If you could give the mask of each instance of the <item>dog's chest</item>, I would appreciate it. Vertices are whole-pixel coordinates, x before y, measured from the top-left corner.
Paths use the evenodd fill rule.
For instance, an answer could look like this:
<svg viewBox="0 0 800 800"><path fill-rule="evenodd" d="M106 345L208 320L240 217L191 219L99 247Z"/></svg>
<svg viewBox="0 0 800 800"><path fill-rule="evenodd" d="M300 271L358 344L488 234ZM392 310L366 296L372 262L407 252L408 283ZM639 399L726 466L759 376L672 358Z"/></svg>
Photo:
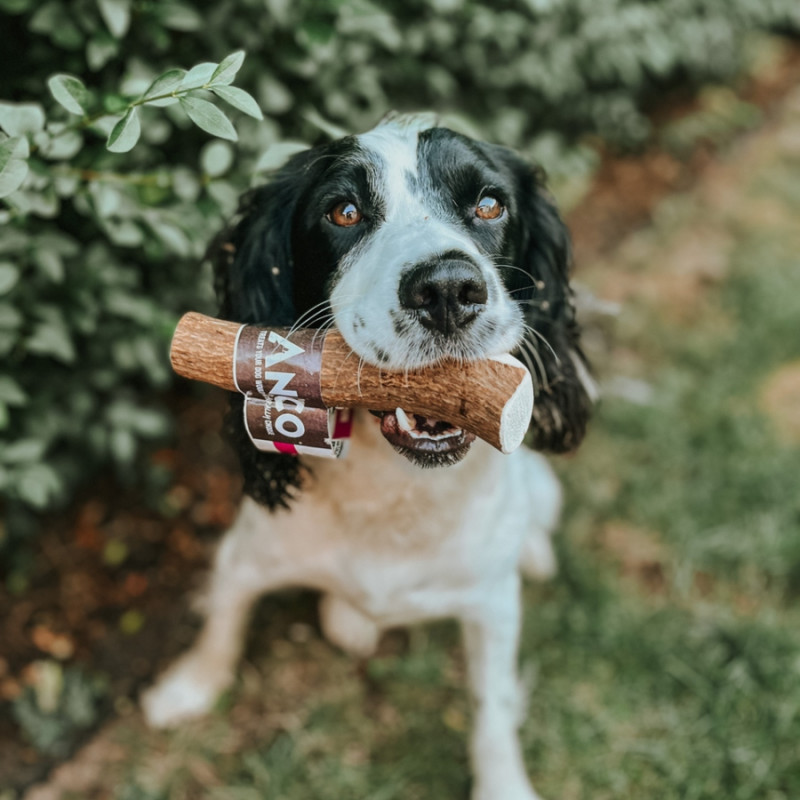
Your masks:
<svg viewBox="0 0 800 800"><path fill-rule="evenodd" d="M408 464L385 444L369 420L362 421L348 461L320 464L314 469L314 480L290 512L275 519L270 536L272 556L281 558L296 576L295 582L346 596L350 602L387 625L451 614L497 573L505 572L517 557L523 523L508 491L508 460L480 443L462 464L447 469L423 471Z"/></svg>

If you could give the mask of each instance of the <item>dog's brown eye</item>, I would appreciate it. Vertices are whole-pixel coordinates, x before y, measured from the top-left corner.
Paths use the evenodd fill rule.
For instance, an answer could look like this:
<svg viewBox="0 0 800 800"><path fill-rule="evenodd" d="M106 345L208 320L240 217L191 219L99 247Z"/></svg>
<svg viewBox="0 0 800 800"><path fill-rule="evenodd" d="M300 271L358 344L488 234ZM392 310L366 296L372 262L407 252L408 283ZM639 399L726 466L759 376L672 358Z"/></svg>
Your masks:
<svg viewBox="0 0 800 800"><path fill-rule="evenodd" d="M327 215L328 219L336 225L343 227L353 226L361 221L363 217L362 213L354 203L350 201L345 201L335 206Z"/></svg>
<svg viewBox="0 0 800 800"><path fill-rule="evenodd" d="M495 198L491 196L484 196L479 202L475 210L475 214L478 218L486 220L493 220L499 218L502 214L504 210L504 206Z"/></svg>

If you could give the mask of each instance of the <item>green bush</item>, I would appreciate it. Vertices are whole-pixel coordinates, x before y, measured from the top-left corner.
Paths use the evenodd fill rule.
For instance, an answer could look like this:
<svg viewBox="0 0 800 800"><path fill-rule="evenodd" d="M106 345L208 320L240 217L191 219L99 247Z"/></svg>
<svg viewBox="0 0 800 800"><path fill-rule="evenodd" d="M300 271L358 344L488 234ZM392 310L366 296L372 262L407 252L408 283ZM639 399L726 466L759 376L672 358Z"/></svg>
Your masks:
<svg viewBox="0 0 800 800"><path fill-rule="evenodd" d="M170 423L160 398L171 382L165 351L177 314L189 308L212 310L211 282L201 258L208 238L234 210L238 193L263 177L302 141L368 127L390 108L433 108L450 114L454 124L525 151L560 175L585 171L594 160L584 138L591 134L621 145L641 143L649 134L645 105L668 86L728 80L742 68L754 28L800 31L800 7L795 0L396 0L378 4L365 0L194 0L0 0L2 31L0 129L0 347L0 492L9 520L21 520L24 509L47 509L67 500L76 485L104 466L130 469L143 442L165 436Z"/></svg>

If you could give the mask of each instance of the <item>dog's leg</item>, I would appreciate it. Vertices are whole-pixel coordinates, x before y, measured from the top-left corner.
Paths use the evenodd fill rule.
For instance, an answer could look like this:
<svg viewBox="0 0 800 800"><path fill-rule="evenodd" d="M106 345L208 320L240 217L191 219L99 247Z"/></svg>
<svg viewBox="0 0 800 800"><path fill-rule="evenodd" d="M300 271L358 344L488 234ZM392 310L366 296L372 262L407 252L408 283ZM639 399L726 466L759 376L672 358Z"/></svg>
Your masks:
<svg viewBox="0 0 800 800"><path fill-rule="evenodd" d="M489 587L484 595L485 603L478 607L472 607L461 619L463 629L470 682L475 704L475 717L471 745L471 752L474 775L473 800L538 800L527 778L517 733L520 703L516 661L521 615L519 575L513 574L500 584Z"/></svg>
<svg viewBox="0 0 800 800"><path fill-rule="evenodd" d="M520 556L520 569L525 577L535 580L545 580L554 576L558 570L556 557L552 545L550 532L540 527L535 527L527 533L521 547Z"/></svg>
<svg viewBox="0 0 800 800"><path fill-rule="evenodd" d="M255 533L252 528L250 514L242 513L232 529L227 533L216 555L207 592L200 605L205 614L204 625L193 647L168 668L155 685L142 694L142 706L146 720L152 727L169 727L207 713L221 693L233 683L235 668L244 642L246 625L252 605L259 596L282 585L280 570L263 570L253 559L252 537Z"/></svg>
<svg viewBox="0 0 800 800"><path fill-rule="evenodd" d="M380 629L376 622L339 595L327 593L322 596L320 603L320 618L323 631L327 639L351 655L364 658L371 656L377 647L380 635Z"/></svg>
<svg viewBox="0 0 800 800"><path fill-rule="evenodd" d="M526 452L524 460L519 459L525 469L516 471L518 477L521 472L523 482L529 495L527 510L536 516L524 525L526 532L522 542L520 557L520 569L525 577L541 580L554 576L557 571L557 563L551 539L552 533L556 528L561 513L562 501L562 492L560 483L544 457L537 453Z"/></svg>

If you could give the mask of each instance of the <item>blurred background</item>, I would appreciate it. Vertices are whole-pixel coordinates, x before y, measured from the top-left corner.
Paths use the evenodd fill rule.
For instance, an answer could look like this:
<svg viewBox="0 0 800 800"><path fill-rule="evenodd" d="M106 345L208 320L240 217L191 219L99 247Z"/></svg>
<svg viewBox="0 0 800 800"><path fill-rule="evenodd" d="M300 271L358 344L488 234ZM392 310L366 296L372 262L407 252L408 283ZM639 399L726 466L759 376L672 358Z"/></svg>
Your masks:
<svg viewBox="0 0 800 800"><path fill-rule="evenodd" d="M163 799L466 798L470 789L465 739L470 713L456 628L448 624L386 635L377 658L357 665L321 640L312 596L301 593L265 599L259 609L239 682L212 717L172 734L147 732L136 708L137 693L191 638L196 625L186 596L200 581L213 544L235 513L240 489L234 461L218 433L225 397L172 378L166 357L179 313L216 310L204 250L246 189L263 181L289 154L319 140L369 128L388 110L434 110L459 131L516 148L544 168L575 238L575 271L586 344L605 395L579 454L554 461L567 487L567 510L557 541L561 574L548 584L527 586L521 662L531 707L521 735L533 783L545 797L784 799L800 797L800 50L800 5L794 0L227 0L180 2L145 0L0 0L0 769L0 800L67 798Z"/></svg>

